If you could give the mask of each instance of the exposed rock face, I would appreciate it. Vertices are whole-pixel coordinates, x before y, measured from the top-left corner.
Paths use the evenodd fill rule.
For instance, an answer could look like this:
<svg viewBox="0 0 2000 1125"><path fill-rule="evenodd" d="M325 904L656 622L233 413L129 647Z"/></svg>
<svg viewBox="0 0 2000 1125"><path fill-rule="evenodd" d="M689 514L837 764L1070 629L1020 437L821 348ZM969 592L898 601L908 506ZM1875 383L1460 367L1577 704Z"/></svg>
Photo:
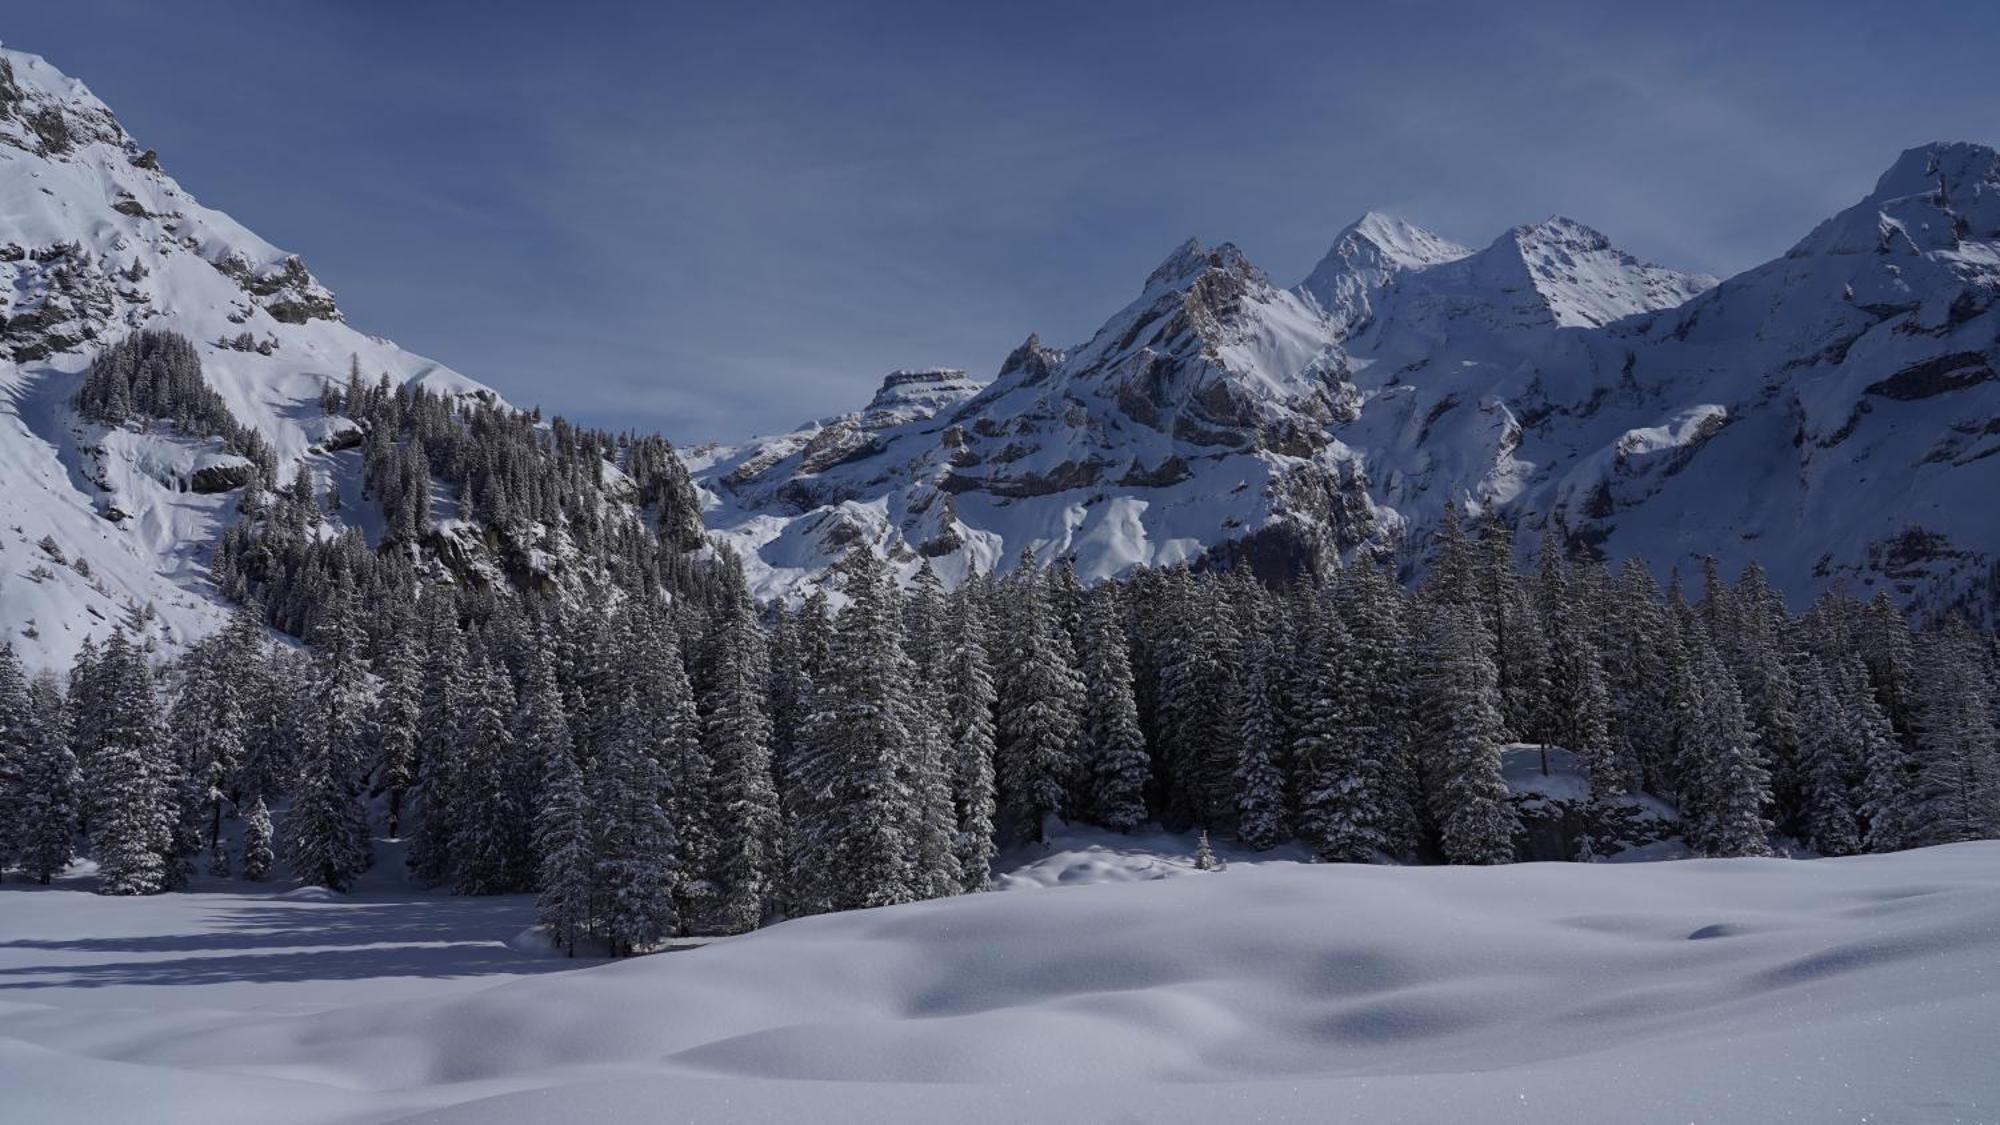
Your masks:
<svg viewBox="0 0 2000 1125"><path fill-rule="evenodd" d="M153 152L139 149L110 111L81 85L34 56L5 51L0 57L0 144L36 160L35 177L16 177L7 194L18 203L0 250L0 355L20 364L74 351L162 315L156 297L167 289L187 295L178 264L162 279L149 279L159 258L208 261L236 290L199 294L235 298L227 320L247 328L260 311L270 324L342 319L334 299L296 256L281 253L218 214L200 207L163 173ZM107 221L90 221L100 211Z"/></svg>
<svg viewBox="0 0 2000 1125"><path fill-rule="evenodd" d="M189 478L190 489L197 493L210 494L235 490L249 483L256 476L256 466L246 458L230 456L211 456L196 466Z"/></svg>
<svg viewBox="0 0 2000 1125"><path fill-rule="evenodd" d="M231 255L214 263L218 270L235 281L274 319L282 323L302 324L311 319L342 320L331 294L314 279L297 255L286 256L277 266L258 271L239 255Z"/></svg>

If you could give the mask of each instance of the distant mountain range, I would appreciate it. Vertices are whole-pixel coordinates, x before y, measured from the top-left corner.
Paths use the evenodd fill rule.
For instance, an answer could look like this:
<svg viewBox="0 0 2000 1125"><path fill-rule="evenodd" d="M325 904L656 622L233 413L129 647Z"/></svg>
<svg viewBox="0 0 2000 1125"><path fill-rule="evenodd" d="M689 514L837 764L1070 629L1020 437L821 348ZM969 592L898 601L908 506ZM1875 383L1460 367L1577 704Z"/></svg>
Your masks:
<svg viewBox="0 0 2000 1125"><path fill-rule="evenodd" d="M989 383L949 369L894 372L866 408L773 437L689 451L711 537L741 553L754 592L795 597L856 542L871 543L907 574L928 558L947 580L1010 566L1024 547L1044 562L1065 556L1090 580L1173 561L1245 561L1267 574L1377 557L1415 573L1445 505L1496 511L1516 524L1524 550L1549 533L1611 559L1637 555L1663 567L1711 554L1728 571L1754 558L1794 597L1840 581L1862 595L1885 586L1914 610L1989 606L2000 521L1988 498L2000 483L2000 388L1993 376L2000 338L2000 156L1984 145L1935 143L1904 152L1866 198L1818 226L1783 257L1721 282L1639 262L1584 225L1560 217L1514 229L1477 251L1376 213L1344 230L1306 280L1282 288L1232 247L1179 246L1089 341L1063 348L1030 336ZM306 463L340 499L323 530L381 531L359 471L356 425L319 401L351 372L497 401L495 393L443 366L353 329L303 263L189 197L86 88L36 56L0 53L0 630L34 663L64 663L84 637L143 614L154 640L170 647L209 631L228 613L206 572L209 548L236 514L219 441L162 427L88 425L69 406L80 372L103 345L139 327L172 329L198 344L205 374L240 423L262 433L286 468Z"/></svg>
<svg viewBox="0 0 2000 1125"><path fill-rule="evenodd" d="M697 477L714 496L708 525L743 553L759 591L777 595L809 582L856 539L870 541L912 570L925 555L947 576L1006 567L1024 546L1043 560L1070 556L1086 578L1106 577L1140 565L1229 556L1274 573L1361 555L1417 569L1444 506L1501 513L1529 548L1547 533L1612 560L1637 555L1663 568L1712 555L1727 572L1758 559L1794 598L1840 581L1860 596L1885 586L1915 610L1987 607L2000 519L1983 499L2000 484L2000 386L1993 379L2000 329L2000 156L1981 144L1931 144L1905 151L1864 199L1818 226L1783 257L1721 282L1639 262L1592 229L1562 217L1517 228L1475 251L1392 217L1370 213L1342 232L1305 281L1280 288L1232 246L1181 245L1091 340L1064 350L1031 337L982 388L955 372L934 374L919 398L899 373L869 410L693 457Z"/></svg>

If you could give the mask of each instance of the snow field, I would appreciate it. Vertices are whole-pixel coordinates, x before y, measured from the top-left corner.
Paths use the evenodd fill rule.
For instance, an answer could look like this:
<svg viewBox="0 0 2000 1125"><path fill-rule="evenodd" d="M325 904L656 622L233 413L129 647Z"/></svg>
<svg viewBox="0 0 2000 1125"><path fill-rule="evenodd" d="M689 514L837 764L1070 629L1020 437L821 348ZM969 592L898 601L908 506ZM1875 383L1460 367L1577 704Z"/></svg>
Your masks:
<svg viewBox="0 0 2000 1125"><path fill-rule="evenodd" d="M2000 946L2000 843L1980 843L1831 861L1731 860L1621 866L1529 864L1487 869L1236 863L1222 873L986 895L798 920L694 950L607 964L531 956L505 944L532 914L525 899L453 899L382 891L329 902L224 892L125 901L7 884L0 903L0 1119L286 1120L290 1121L794 1120L1818 1121L1992 1121L2000 1111L2000 1004L1993 965ZM1099 843L1077 839L1041 858L1087 853Z"/></svg>

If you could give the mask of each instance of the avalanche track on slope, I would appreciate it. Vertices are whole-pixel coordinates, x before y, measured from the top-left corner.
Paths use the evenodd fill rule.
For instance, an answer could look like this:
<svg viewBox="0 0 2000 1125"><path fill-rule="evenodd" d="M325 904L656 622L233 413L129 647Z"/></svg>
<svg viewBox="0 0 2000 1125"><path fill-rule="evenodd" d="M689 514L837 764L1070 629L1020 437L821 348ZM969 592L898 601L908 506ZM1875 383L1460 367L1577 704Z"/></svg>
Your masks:
<svg viewBox="0 0 2000 1125"><path fill-rule="evenodd" d="M171 1121L984 1120L1288 1120L1380 1122L1993 1121L2000 1112L2000 1073L1990 1065L2000 1022L2000 842L1843 859L1690 861L1622 867L1536 863L1489 869L1266 864L1081 890L1030 889L793 921L695 950L585 967L513 953L502 942L532 909L525 899L422 899L379 892L337 902L238 892L121 900L9 884L0 893L0 1116Z"/></svg>

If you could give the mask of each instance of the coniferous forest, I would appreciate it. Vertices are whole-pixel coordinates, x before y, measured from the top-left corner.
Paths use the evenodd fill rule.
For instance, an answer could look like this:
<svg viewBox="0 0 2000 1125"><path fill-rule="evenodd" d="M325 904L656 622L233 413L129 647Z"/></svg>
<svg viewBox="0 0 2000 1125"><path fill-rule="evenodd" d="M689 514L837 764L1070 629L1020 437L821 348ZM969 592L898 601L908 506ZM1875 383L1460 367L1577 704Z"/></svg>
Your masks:
<svg viewBox="0 0 2000 1125"><path fill-rule="evenodd" d="M280 486L270 457L203 386L193 351L162 335L109 349L86 377L78 407L108 418L157 417L226 434L257 468L212 559L216 586L240 606L230 627L168 661L122 629L84 651L66 677L26 675L11 649L0 650L0 864L45 883L80 854L96 860L104 894L172 892L198 872L349 888L384 838L401 840L418 879L462 895L532 892L557 943L639 952L676 935L744 932L774 919L982 891L998 848L1042 839L1054 817L1126 832L1152 821L1265 850L1296 840L1323 861L1498 864L1521 855L1520 808L1500 774L1505 743L1565 747L1587 770L1590 820L1578 859L1617 850L1626 797L1643 793L1672 805L1688 847L1708 857L1768 855L1777 839L1833 856L2000 836L2000 707L1994 638L1955 620L1913 629L1885 593L1865 603L1835 592L1795 615L1755 569L1659 582L1650 567L1565 556L1551 535L1525 572L1505 522L1447 519L1415 589L1368 561L1271 585L1238 570L1160 569L1086 587L1062 559L944 586L926 565L906 584L864 546L853 550L824 591L793 607L756 604L728 553L702 548L694 486L664 440L604 434L495 405L350 377L321 404L347 420L383 523L379 544L322 532L323 505L338 501L307 468Z"/></svg>

